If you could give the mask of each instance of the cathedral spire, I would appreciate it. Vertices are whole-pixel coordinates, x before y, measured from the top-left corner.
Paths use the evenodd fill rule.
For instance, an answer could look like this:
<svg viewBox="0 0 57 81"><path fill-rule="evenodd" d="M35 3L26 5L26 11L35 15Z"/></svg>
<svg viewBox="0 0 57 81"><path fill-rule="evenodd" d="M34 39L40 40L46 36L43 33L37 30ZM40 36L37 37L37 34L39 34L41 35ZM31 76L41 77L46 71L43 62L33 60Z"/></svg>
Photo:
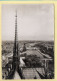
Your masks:
<svg viewBox="0 0 57 81"><path fill-rule="evenodd" d="M17 42L17 9L16 12L15 19L16 17L15 24L15 42Z"/></svg>
<svg viewBox="0 0 57 81"><path fill-rule="evenodd" d="M16 63L16 59L18 58L18 45L17 32L17 12L16 10L15 21L15 38L14 42L13 55L14 60Z"/></svg>

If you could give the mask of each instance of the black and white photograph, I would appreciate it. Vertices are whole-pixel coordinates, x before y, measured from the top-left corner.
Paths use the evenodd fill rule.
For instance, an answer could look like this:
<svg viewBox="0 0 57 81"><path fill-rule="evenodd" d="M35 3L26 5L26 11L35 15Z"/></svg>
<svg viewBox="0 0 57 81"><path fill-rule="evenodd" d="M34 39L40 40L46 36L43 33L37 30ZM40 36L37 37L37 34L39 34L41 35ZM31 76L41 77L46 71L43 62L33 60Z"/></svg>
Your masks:
<svg viewBox="0 0 57 81"><path fill-rule="evenodd" d="M1 12L2 12L1 16L2 22L1 21L2 27L2 31L1 29L2 37L1 35L2 39L2 46L1 44L2 50L1 60L2 64L2 79L17 79L15 80L20 79L54 79L55 74L54 69L54 4L48 4L44 3L46 4L2 4Z"/></svg>

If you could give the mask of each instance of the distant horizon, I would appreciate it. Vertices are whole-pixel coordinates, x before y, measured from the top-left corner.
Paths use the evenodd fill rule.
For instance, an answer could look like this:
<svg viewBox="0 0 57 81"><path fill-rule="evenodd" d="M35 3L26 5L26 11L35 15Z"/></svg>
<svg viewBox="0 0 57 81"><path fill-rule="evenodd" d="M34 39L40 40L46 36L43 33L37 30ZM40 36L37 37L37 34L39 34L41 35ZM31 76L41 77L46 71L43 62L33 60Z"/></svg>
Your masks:
<svg viewBox="0 0 57 81"><path fill-rule="evenodd" d="M53 40L17 40L20 41L55 41ZM14 40L1 40L4 41L13 41L14 43Z"/></svg>

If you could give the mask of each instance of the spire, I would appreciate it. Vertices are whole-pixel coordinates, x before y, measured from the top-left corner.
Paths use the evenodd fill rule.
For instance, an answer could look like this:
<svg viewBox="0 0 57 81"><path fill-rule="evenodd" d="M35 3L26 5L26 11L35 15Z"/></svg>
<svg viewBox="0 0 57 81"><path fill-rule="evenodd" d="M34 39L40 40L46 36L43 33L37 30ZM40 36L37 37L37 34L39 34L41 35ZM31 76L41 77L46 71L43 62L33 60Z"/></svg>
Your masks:
<svg viewBox="0 0 57 81"><path fill-rule="evenodd" d="M16 10L15 21L15 37L14 44L13 53L13 57L15 57L19 54L17 54L18 52L17 53L18 49L18 45L17 34L17 12Z"/></svg>
<svg viewBox="0 0 57 81"><path fill-rule="evenodd" d="M16 17L15 22L15 37L13 50L13 57L12 66L12 70L9 74L9 77L7 78L11 78L12 77L13 79L13 75L14 77L16 73L19 74L18 77L20 75L19 79L20 78L23 78L22 72L20 66L20 60L19 47L17 37L17 12L16 10L16 14L15 19ZM17 72L18 72L19 73L17 73Z"/></svg>
<svg viewBox="0 0 57 81"><path fill-rule="evenodd" d="M15 19L16 17L15 24L15 42L17 42L17 11L16 9L16 14Z"/></svg>

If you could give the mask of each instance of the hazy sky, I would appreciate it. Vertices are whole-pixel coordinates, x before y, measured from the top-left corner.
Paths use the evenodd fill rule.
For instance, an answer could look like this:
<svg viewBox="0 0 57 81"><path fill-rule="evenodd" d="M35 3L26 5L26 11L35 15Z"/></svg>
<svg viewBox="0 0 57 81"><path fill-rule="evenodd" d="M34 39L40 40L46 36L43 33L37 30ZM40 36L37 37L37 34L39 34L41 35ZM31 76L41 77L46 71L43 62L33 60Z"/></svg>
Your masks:
<svg viewBox="0 0 57 81"><path fill-rule="evenodd" d="M18 40L54 40L54 5L52 4L14 4L16 5L12 4L3 4L2 7L2 40L14 40L15 30L15 16L16 12L15 12L17 8L17 14L18 18L17 19L18 33Z"/></svg>

